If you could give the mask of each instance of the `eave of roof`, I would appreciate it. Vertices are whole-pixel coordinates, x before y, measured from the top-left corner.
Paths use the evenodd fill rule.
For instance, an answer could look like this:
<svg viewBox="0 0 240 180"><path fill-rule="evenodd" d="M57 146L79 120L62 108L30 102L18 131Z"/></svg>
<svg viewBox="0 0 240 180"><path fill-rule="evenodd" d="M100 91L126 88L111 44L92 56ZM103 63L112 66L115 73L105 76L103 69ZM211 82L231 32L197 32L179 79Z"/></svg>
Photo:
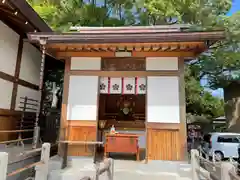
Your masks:
<svg viewBox="0 0 240 180"><path fill-rule="evenodd" d="M87 31L74 33L35 33L28 33L28 37L30 41L34 42L38 42L42 38L46 39L48 43L77 43L81 44L86 43L90 44L103 43L142 43L173 42L204 42L209 41L213 42L225 39L225 34L223 31L207 32L190 32L172 31L162 32L157 29L148 30L144 31L142 30L134 32L127 32L121 31L121 32L113 30L107 33L99 32L91 32Z"/></svg>
<svg viewBox="0 0 240 180"><path fill-rule="evenodd" d="M70 31L88 32L90 33L95 32L101 33L112 32L129 32L152 31L159 31L163 32L172 31L179 31L187 29L188 29L192 26L185 24L182 25L180 24L176 25L164 25L146 26L130 26L112 27L90 27L78 26L70 27Z"/></svg>
<svg viewBox="0 0 240 180"><path fill-rule="evenodd" d="M44 21L33 9L26 1L27 0L8 0L11 4L15 6L15 8L19 10L22 15L30 22L34 25L36 29L41 32L52 32L52 30Z"/></svg>
<svg viewBox="0 0 240 180"><path fill-rule="evenodd" d="M53 32L52 30L45 22L34 10L26 1L27 0L6 0L0 2L1 10L0 8L1 14L1 20L7 25L20 35L23 35L23 38L25 38L27 34L27 33L36 31L45 32ZM39 45L34 45L38 48L39 48Z"/></svg>
<svg viewBox="0 0 240 180"><path fill-rule="evenodd" d="M1 21L2 21L16 32L21 35L23 35L29 32L52 32L52 30L44 21L32 8L25 0L2 0L4 1L0 1L0 11Z"/></svg>

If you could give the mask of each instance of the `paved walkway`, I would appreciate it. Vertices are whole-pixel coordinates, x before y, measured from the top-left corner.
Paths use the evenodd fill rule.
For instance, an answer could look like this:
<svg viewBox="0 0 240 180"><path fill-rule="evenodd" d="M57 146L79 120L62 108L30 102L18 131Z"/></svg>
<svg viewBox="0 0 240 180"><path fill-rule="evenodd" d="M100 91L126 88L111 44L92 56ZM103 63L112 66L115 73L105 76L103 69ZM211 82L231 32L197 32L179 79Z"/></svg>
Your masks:
<svg viewBox="0 0 240 180"><path fill-rule="evenodd" d="M184 162L160 161L151 161L147 164L140 162L125 160L114 160L114 180L190 180L191 170L190 165ZM61 170L60 167L61 161L59 157L56 157L51 160L50 165L50 171L49 180L79 180L81 177L88 176L94 177L95 172L95 168L92 162L92 158L72 158L69 162L68 168ZM100 180L107 180L105 173L104 175L100 176Z"/></svg>

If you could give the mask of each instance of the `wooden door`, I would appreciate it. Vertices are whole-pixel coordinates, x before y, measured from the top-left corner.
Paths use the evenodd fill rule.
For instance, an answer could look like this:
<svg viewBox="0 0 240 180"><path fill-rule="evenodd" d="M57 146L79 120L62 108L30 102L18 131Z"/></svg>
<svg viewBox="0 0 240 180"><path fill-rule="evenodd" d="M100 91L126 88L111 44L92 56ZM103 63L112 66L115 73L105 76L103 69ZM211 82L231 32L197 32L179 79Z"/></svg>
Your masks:
<svg viewBox="0 0 240 180"><path fill-rule="evenodd" d="M179 135L179 131L175 130L168 130L154 129L150 129L149 127L147 134L147 159L152 160L179 160L180 158L180 152Z"/></svg>

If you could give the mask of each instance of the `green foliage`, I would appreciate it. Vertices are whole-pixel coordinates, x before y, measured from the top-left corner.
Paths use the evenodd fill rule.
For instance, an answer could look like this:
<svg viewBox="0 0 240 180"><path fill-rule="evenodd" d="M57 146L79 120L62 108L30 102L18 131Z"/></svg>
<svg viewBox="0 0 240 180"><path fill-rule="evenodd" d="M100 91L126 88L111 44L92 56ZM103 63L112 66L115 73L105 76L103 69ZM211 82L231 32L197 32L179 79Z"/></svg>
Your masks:
<svg viewBox="0 0 240 180"><path fill-rule="evenodd" d="M58 31L69 31L70 26L121 26L125 25L125 21L120 18L109 15L114 11L117 12L116 5L109 1L104 2L109 4L103 4L103 6L96 6L96 1L91 1L91 3L86 3L85 1L77 0L61 0L49 1L51 0L45 1L41 0L35 1L33 0L29 2L32 6L46 22L50 25L53 30ZM127 13L126 12L126 17L127 15L130 23L131 21L130 16L133 14ZM128 7L127 3L124 7ZM119 15L123 14L119 11Z"/></svg>
<svg viewBox="0 0 240 180"><path fill-rule="evenodd" d="M162 24L163 23L167 24L172 23L184 23L196 25L200 25L205 27L208 25L212 26L211 25L217 22L217 19L219 19L219 16L224 15L230 9L231 5L231 0L146 0L145 2L145 6L152 16L154 16L156 20L155 23L158 24Z"/></svg>
<svg viewBox="0 0 240 180"><path fill-rule="evenodd" d="M240 81L240 46L239 48L240 42L240 12L239 12L229 17L226 17L223 19L222 28L224 28L226 33L226 40L217 44L217 46L211 48L211 52L210 50L208 54L204 54L199 57L199 65L201 68L202 74L207 76L209 80L209 86L214 89L219 88L223 88L229 85L233 81Z"/></svg>
<svg viewBox="0 0 240 180"><path fill-rule="evenodd" d="M185 84L186 99L186 103L187 113L189 113L193 115L204 116L207 118L210 118L222 116L224 113L224 104L223 100L213 96L201 86L199 79L200 73L199 69L197 65L186 64L185 67L185 78L186 86Z"/></svg>

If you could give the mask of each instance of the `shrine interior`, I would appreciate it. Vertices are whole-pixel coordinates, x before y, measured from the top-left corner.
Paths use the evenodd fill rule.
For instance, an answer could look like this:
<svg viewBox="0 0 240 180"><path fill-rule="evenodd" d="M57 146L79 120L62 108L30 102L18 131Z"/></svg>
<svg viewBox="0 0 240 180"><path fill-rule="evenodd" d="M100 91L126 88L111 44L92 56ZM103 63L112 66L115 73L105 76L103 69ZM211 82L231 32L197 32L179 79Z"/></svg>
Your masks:
<svg viewBox="0 0 240 180"><path fill-rule="evenodd" d="M116 132L123 135L126 134L138 135L138 146L141 151L141 149L145 150L146 143L145 136L145 130L146 108L146 77L100 77L99 83L98 114L98 140L105 142L106 135L110 132L111 127L114 125ZM102 59L101 69L104 71L146 71L145 58L125 58L106 58ZM102 146L102 151L104 148Z"/></svg>
<svg viewBox="0 0 240 180"><path fill-rule="evenodd" d="M129 94L121 95L123 94L100 94L99 101L99 110L98 119L103 121L105 120L106 121L103 129L110 129L113 124L117 130L126 130L143 129L144 131L145 125L145 110L146 105L145 103L146 95L144 94L135 95Z"/></svg>
<svg viewBox="0 0 240 180"><path fill-rule="evenodd" d="M113 124L117 133L126 134L134 134L139 135L139 139L140 159L145 159L145 144L146 142L145 137L145 133L146 99L146 95L144 94L134 95L136 94L124 94L126 95L118 94L100 94L99 100L98 125L98 140L105 142L105 135L109 132ZM110 157L117 159L126 159L135 160L135 155L133 154L111 153ZM103 155L104 147L100 147L98 151L99 151L99 155Z"/></svg>

